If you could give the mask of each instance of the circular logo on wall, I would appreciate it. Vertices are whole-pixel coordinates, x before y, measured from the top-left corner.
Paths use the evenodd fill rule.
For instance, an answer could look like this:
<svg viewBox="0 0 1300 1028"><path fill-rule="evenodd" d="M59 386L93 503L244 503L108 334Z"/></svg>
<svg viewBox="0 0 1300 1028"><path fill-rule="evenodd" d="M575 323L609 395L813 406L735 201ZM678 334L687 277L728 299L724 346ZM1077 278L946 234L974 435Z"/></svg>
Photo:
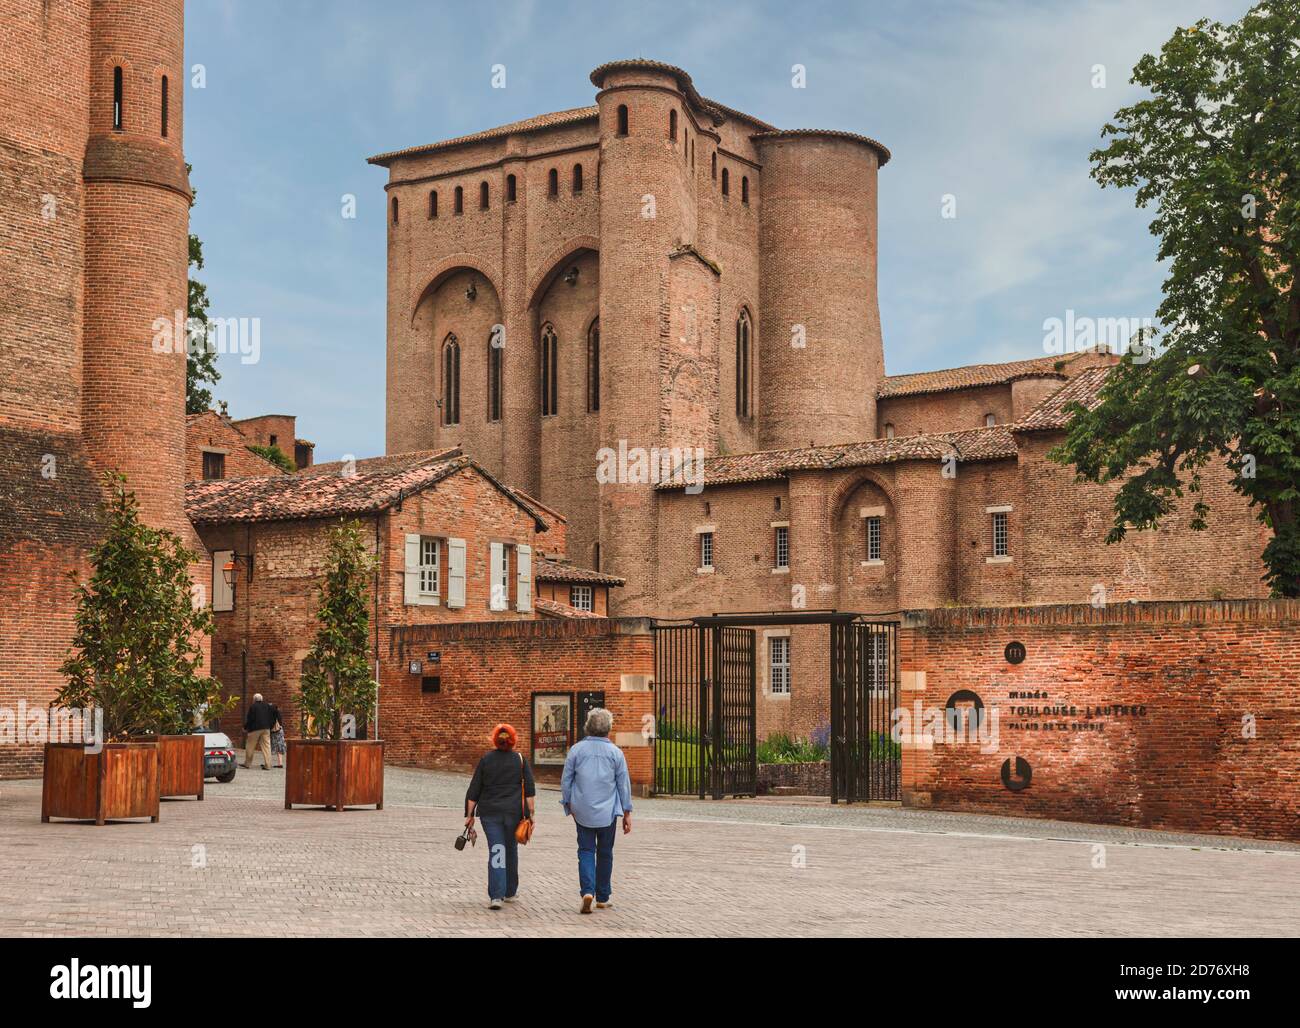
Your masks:
<svg viewBox="0 0 1300 1028"><path fill-rule="evenodd" d="M1005 787L1011 791L1021 791L1029 787L1032 776L1032 768L1024 758L1017 756L1003 762L1001 769L1001 779ZM1011 766L1014 759L1014 774Z"/></svg>
<svg viewBox="0 0 1300 1028"><path fill-rule="evenodd" d="M1012 641L1006 645L1004 652L1005 660L1012 664L1019 664L1023 662L1026 656L1026 649L1023 643L1016 641Z"/></svg>

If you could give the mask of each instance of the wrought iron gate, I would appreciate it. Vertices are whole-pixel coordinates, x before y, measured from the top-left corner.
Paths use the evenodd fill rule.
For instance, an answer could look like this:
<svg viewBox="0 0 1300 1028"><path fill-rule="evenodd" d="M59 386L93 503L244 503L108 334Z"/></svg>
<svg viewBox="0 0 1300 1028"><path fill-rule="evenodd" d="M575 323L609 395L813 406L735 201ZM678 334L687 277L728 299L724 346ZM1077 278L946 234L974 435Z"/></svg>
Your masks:
<svg viewBox="0 0 1300 1028"><path fill-rule="evenodd" d="M706 628L693 625L654 626L656 715L654 741L655 792L661 794L693 794L715 798L755 794L757 777L755 724L756 704L755 672L756 650L754 630L734 627Z"/></svg>
<svg viewBox="0 0 1300 1028"><path fill-rule="evenodd" d="M858 620L831 624L831 802L875 800L901 800L901 746L892 735L892 714L898 704L897 623Z"/></svg>

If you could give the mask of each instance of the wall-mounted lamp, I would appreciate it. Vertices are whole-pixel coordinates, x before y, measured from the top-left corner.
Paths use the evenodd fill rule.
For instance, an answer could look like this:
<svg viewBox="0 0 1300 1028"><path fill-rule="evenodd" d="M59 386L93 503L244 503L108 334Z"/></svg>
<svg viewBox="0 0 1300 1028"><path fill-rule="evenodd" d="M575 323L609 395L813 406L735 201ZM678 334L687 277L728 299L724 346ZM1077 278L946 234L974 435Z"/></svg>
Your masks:
<svg viewBox="0 0 1300 1028"><path fill-rule="evenodd" d="M233 588L235 583L235 571L237 563L244 562L247 568L247 581L251 582L253 575L253 554L242 555L232 551L231 559L222 567L223 577L227 586Z"/></svg>
<svg viewBox="0 0 1300 1028"><path fill-rule="evenodd" d="M577 266L572 266L565 274L563 278L564 282L571 286L575 285L579 275L579 270Z"/></svg>

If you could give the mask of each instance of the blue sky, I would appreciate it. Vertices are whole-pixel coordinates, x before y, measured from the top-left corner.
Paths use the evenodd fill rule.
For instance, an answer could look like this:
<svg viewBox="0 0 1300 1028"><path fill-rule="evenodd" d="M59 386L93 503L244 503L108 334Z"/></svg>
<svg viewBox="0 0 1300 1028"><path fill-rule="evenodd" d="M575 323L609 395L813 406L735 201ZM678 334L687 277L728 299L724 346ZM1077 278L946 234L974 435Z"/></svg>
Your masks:
<svg viewBox="0 0 1300 1028"><path fill-rule="evenodd" d="M198 197L191 224L204 243L212 316L261 318L261 360L250 366L222 356L216 394L237 418L270 412L298 414L298 434L317 442L317 460L383 453L385 329L384 171L364 163L370 154L451 137L536 114L594 103L589 71L610 59L645 56L684 67L703 94L785 128L844 128L882 140L895 156L880 174L879 290L887 370L896 373L1042 355L1043 320L1073 311L1096 317L1152 317L1162 279L1148 213L1134 209L1130 195L1097 187L1088 177L1088 156L1106 119L1138 94L1127 82L1136 59L1200 16L1236 19L1248 0L900 0L846 3L569 3L526 0L453 4L411 0L187 0L186 63L204 65L205 87L186 91L185 147ZM355 221L339 215L344 193L358 197ZM490 88L494 64L506 65L507 88ZM791 66L807 68L807 88L791 88ZM956 196L957 218L941 218L943 195ZM1093 88L1093 67L1106 68L1106 88Z"/></svg>

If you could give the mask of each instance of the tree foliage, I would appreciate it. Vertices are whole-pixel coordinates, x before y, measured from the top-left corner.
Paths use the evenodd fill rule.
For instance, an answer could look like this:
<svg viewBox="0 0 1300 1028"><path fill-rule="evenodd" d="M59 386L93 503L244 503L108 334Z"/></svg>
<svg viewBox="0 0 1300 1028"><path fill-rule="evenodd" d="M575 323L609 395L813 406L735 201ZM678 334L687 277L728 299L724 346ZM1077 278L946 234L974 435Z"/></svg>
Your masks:
<svg viewBox="0 0 1300 1028"><path fill-rule="evenodd" d="M297 467L293 460L277 445L264 446L256 444L250 444L247 448L252 452L276 465L285 471L291 473L296 472Z"/></svg>
<svg viewBox="0 0 1300 1028"><path fill-rule="evenodd" d="M323 583L319 587L318 631L306 662L302 680L302 708L314 723L321 738L336 740L345 738L344 717L351 714L359 725L370 722L377 704L377 688L369 662L369 593L375 566L374 557L367 551L360 523L351 520L330 528Z"/></svg>
<svg viewBox="0 0 1300 1028"><path fill-rule="evenodd" d="M1075 404L1066 440L1051 456L1075 466L1082 480L1120 481L1108 543L1123 539L1128 528L1155 528L1187 493L1192 502L1192 528L1203 528L1210 509L1201 482L1207 466L1227 464L1234 489L1248 500L1273 536L1263 552L1267 580L1277 595L1300 596L1300 296L1294 273L1300 262L1300 0L1274 0L1256 5L1238 22L1226 24L1205 20L1175 32L1158 53L1141 58L1131 80L1149 90L1149 96L1119 111L1101 132L1109 143L1091 155L1093 177L1104 187L1134 188L1137 207L1156 206L1150 230L1159 240L1159 257L1169 265L1159 309L1160 355L1146 364L1127 355L1102 388L1097 406L1087 411Z"/></svg>
<svg viewBox="0 0 1300 1028"><path fill-rule="evenodd" d="M221 714L234 700L220 698L221 682L202 673L203 656L201 640L213 630L209 606L196 602L189 570L198 558L171 532L152 528L140 522L138 504L123 475L106 475L111 496L104 539L90 553L93 571L90 583L78 583L73 651L60 668L67 680L56 699L58 707L103 710L105 737L110 740L142 734L188 734L200 722Z"/></svg>
<svg viewBox="0 0 1300 1028"><path fill-rule="evenodd" d="M212 407L213 393L206 386L219 380L221 376L216 367L216 355L207 345L207 330L209 303L206 286L193 277L193 271L204 267L202 244L197 236L190 232L188 239L188 263L189 271L187 301L187 326L195 326L187 337L186 414L202 413ZM196 190L191 198L191 208L197 197ZM187 172L192 169L187 163Z"/></svg>

